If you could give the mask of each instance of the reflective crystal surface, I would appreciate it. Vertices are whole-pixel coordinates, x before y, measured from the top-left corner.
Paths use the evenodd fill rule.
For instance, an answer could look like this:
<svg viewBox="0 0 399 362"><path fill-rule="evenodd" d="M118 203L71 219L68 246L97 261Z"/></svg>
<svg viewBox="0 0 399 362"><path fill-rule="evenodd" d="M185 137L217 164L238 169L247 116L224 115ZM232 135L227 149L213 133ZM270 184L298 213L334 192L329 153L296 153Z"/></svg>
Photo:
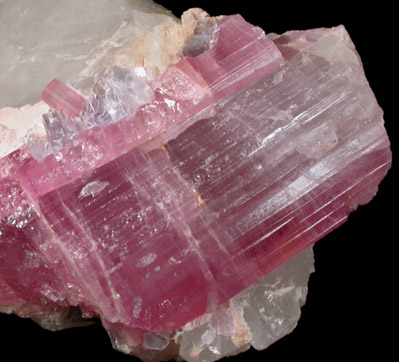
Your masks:
<svg viewBox="0 0 399 362"><path fill-rule="evenodd" d="M46 328L55 330L85 323L84 318L99 316L116 349L152 361L179 357L191 361L211 361L246 350L251 345L262 350L294 328L307 292L307 279L313 270L311 245L347 220L349 213L372 198L390 166L391 154L380 108L366 80L359 57L344 27L289 32L282 35L266 34L237 15L211 19L197 9L185 14L186 23L193 22L179 53L171 50L168 68L159 75L136 65L108 67L98 78L87 98L59 80L54 80L43 90L42 99L52 109L43 116L43 132L18 149L5 151L0 163L0 311L33 318ZM3 125L13 112L5 110ZM161 31L159 27L149 37Z"/></svg>

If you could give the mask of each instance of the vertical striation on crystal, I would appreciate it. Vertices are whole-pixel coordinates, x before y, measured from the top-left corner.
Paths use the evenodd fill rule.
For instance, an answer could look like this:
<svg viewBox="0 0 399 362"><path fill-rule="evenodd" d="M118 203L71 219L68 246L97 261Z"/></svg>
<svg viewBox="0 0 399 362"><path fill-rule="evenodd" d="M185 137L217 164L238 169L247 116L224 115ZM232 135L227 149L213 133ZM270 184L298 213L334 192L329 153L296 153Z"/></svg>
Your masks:
<svg viewBox="0 0 399 362"><path fill-rule="evenodd" d="M294 328L307 292L306 284L313 267L310 246L346 220L350 212L371 199L390 166L391 154L380 108L368 84L356 51L344 27L266 35L261 29L248 23L239 15L211 19L197 8L185 14L181 27L158 28L149 36L173 29L187 30L178 61L174 45L169 55L162 53L170 62L166 71L154 77L142 66L111 66L101 73L87 98L56 79L45 88L43 99L52 109L43 116L45 135L0 158L0 309L39 321L45 328L54 330L84 323L82 317L100 316L115 348L150 361L181 357L188 361L213 361L249 348L263 349Z"/></svg>
<svg viewBox="0 0 399 362"><path fill-rule="evenodd" d="M58 80L54 78L45 88L42 94L42 100L49 105L52 109L63 112L70 117L75 117L79 116L85 104L85 99L70 88Z"/></svg>

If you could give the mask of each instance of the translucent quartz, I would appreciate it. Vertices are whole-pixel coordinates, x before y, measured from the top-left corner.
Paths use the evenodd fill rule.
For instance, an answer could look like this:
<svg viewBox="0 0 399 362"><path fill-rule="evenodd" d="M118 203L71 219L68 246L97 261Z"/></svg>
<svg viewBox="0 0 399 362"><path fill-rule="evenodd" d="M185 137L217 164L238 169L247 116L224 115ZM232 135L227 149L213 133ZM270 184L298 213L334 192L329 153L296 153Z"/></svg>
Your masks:
<svg viewBox="0 0 399 362"><path fill-rule="evenodd" d="M33 105L28 105L18 108L5 107L0 109L0 159L6 156L11 152L20 148L25 144L27 135L33 136L34 135L41 135L45 134L42 115L49 112L49 106L41 101L32 106Z"/></svg>
<svg viewBox="0 0 399 362"><path fill-rule="evenodd" d="M0 107L17 107L38 102L44 88L54 77L64 82L70 81L72 85L84 94L88 94L99 76L108 65L115 65L119 49L124 49L144 33L151 30L158 25L177 21L170 12L152 1L134 0L85 0L85 7L81 6L81 0L70 0L66 3L62 0L53 0L49 2L35 2L24 0L0 2L0 33L8 36L0 38L0 82L2 86L0 90Z"/></svg>

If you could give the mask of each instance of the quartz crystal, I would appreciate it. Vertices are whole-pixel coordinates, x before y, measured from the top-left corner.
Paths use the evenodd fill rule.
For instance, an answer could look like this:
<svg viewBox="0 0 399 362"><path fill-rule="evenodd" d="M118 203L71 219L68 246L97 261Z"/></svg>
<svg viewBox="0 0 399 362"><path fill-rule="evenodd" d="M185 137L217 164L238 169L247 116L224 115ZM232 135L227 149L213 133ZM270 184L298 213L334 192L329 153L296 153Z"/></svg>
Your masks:
<svg viewBox="0 0 399 362"><path fill-rule="evenodd" d="M29 37L18 37L19 22L7 24L7 11L19 13L27 1L16 1L0 14L1 25L14 26L17 35L0 46L4 55L0 68L9 68L18 49L26 57L9 72L2 72L1 102L0 122L0 311L31 318L50 331L87 324L90 318L99 316L116 350L151 361L181 358L188 361L213 361L254 347L261 350L294 329L306 297L308 276L313 270L312 244L346 221L350 212L373 198L392 161L381 111L363 73L362 63L344 26L266 35L263 30L246 22L240 15L213 18L199 8L185 12L180 22L162 8L150 2L118 0L114 3L87 1L87 12L95 25L88 32L79 30L82 23L65 26L58 20L61 13L55 1L44 8L28 5L23 22L42 14L45 24L59 24L60 31L49 36L48 47L28 55L22 50L31 47ZM89 10L94 6L103 8L105 16ZM76 7L79 1L70 1L67 6ZM40 81L27 75L35 72ZM43 86L41 101L36 97ZM27 102L37 103L15 109Z"/></svg>
<svg viewBox="0 0 399 362"><path fill-rule="evenodd" d="M171 14L165 9L151 1L139 0L119 0L115 1L103 0L85 0L83 7L80 0L71 0L66 3L60 0L30 2L25 0L0 1L0 31L8 37L0 37L0 47L2 51L0 61L0 68L9 70L0 74L0 81L3 86L0 91L0 107L9 106L21 106L27 103L35 103L46 85L55 77L62 81L69 81L83 93L88 94L99 74L110 64L114 63L119 49L124 49L144 33L160 24L173 21Z"/></svg>

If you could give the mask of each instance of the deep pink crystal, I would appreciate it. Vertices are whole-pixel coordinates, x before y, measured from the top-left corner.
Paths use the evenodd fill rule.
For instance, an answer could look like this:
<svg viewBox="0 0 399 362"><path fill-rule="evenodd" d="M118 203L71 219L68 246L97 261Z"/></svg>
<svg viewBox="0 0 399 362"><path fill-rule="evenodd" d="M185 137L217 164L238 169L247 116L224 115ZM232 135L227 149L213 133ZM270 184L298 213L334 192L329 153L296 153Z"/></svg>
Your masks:
<svg viewBox="0 0 399 362"><path fill-rule="evenodd" d="M160 333L178 329L206 312L211 304L222 304L344 222L350 211L369 200L390 166L391 156L380 109L368 106L374 98L361 70L356 64L329 61L311 53L301 52L304 42L296 42L303 32L271 40L262 30L247 23L239 16L230 16L220 21L215 45L200 55L183 59L150 84L154 97L152 102L138 107L133 114L113 123L85 129L62 149L40 161L35 159L28 148L18 150L1 160L0 197L0 305L14 306L16 312L52 309L56 306L79 306L85 312L99 315L109 331L119 331L131 345L140 344L142 336L137 330ZM51 107L72 117L79 117L86 104L82 97L57 81L52 81L43 94L43 98ZM329 35L326 30L307 33L307 47Z"/></svg>

